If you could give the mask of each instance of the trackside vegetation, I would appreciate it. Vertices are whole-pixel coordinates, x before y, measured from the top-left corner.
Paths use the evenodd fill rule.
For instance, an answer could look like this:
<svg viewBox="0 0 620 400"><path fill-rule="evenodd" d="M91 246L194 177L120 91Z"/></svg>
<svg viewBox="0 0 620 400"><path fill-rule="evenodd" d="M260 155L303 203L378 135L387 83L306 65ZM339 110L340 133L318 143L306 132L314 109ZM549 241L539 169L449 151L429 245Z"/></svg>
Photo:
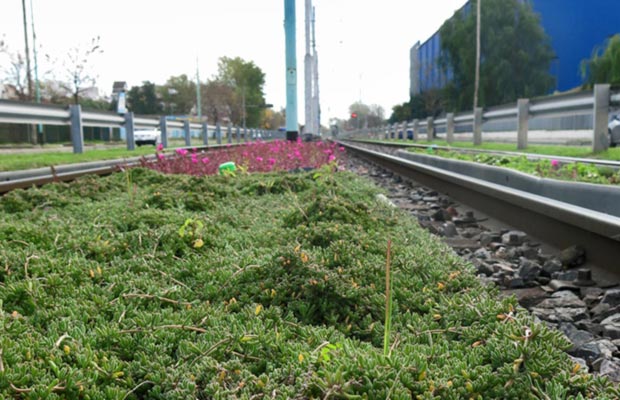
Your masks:
<svg viewBox="0 0 620 400"><path fill-rule="evenodd" d="M76 181L11 192L0 198L0 397L7 399L588 399L616 399L620 394L604 379L587 375L564 352L570 345L560 334L538 323L511 298L501 300L495 288L482 287L473 274L473 268L417 225L406 213L376 200L378 189L366 180L328 166L310 172L201 177L163 174L140 167L106 177L85 177ZM390 268L391 301L386 302L386 266ZM385 317L388 302L392 318Z"/></svg>

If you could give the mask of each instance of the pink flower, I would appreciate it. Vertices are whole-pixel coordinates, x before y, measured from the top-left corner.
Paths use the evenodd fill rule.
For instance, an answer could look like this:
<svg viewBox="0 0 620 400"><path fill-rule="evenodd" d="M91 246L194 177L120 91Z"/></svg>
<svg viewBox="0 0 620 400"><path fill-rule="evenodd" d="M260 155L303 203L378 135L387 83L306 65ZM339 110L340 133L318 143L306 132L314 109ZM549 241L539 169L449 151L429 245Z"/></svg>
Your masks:
<svg viewBox="0 0 620 400"><path fill-rule="evenodd" d="M249 155L250 154L246 151L245 151L242 153L243 157L248 157Z"/></svg>
<svg viewBox="0 0 620 400"><path fill-rule="evenodd" d="M269 165L273 165L272 166L276 163L276 159L272 158L269 158L268 161Z"/></svg>
<svg viewBox="0 0 620 400"><path fill-rule="evenodd" d="M195 164L196 163L198 163L197 155L195 153L191 155L191 162Z"/></svg>
<svg viewBox="0 0 620 400"><path fill-rule="evenodd" d="M328 159L328 162L331 162L335 160L335 156L334 155L330 155Z"/></svg>
<svg viewBox="0 0 620 400"><path fill-rule="evenodd" d="M345 150L345 148L343 147L339 147L339 151L342 152L346 151Z"/></svg>
<svg viewBox="0 0 620 400"><path fill-rule="evenodd" d="M202 160L201 160L203 164L208 164L210 160L209 159L208 157L204 157L206 158L202 158Z"/></svg>
<svg viewBox="0 0 620 400"><path fill-rule="evenodd" d="M262 162L263 160L263 158L259 156L260 157L256 157L256 161L258 162Z"/></svg>
<svg viewBox="0 0 620 400"><path fill-rule="evenodd" d="M165 155L161 153L158 153L157 156L159 160L163 161L165 159Z"/></svg>
<svg viewBox="0 0 620 400"><path fill-rule="evenodd" d="M556 168L560 165L559 164L558 160L553 159L552 161L551 159L551 163L552 167Z"/></svg>
<svg viewBox="0 0 620 400"><path fill-rule="evenodd" d="M178 148L180 149L176 149L176 153L181 156L183 157L187 155L188 154L188 150L187 150L183 148Z"/></svg>
<svg viewBox="0 0 620 400"><path fill-rule="evenodd" d="M157 145L157 151L162 151L163 149L164 148L162 143L161 143Z"/></svg>

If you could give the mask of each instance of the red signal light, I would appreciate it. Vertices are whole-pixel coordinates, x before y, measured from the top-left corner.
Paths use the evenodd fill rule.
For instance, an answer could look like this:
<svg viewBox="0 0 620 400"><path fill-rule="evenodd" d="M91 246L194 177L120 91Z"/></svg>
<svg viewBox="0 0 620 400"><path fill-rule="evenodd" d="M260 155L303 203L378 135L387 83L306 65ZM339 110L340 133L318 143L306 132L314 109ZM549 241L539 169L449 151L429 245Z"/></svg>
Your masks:
<svg viewBox="0 0 620 400"><path fill-rule="evenodd" d="M351 118L354 119L358 117L357 113L351 113Z"/></svg>

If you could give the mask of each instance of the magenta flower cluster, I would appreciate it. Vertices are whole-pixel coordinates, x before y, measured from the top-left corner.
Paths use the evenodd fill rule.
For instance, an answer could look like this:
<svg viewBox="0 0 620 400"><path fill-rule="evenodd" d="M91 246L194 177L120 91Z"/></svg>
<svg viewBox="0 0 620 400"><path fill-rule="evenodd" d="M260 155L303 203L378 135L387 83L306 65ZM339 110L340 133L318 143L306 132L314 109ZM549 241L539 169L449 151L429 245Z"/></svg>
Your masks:
<svg viewBox="0 0 620 400"><path fill-rule="evenodd" d="M231 161L235 163L239 169L249 172L289 171L304 168L318 168L324 165L342 160L345 154L345 149L332 142L303 142L299 140L295 142L279 140L269 142L257 141L238 146L228 146L218 149L201 150L195 149L189 150L184 148L176 149L172 154L168 154L162 149L158 147L157 156L154 162L145 163L146 167L165 173L199 175L210 175L218 173L220 164Z"/></svg>

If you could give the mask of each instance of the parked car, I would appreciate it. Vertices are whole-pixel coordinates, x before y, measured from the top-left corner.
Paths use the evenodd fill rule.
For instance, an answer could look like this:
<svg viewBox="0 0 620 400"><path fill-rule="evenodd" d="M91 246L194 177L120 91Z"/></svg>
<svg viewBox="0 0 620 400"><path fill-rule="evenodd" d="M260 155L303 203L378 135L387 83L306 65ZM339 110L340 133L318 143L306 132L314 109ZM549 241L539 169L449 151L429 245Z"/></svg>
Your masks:
<svg viewBox="0 0 620 400"><path fill-rule="evenodd" d="M154 146L161 142L161 132L155 128L150 130L136 130L134 133L134 139L136 146L140 146L144 144L149 144Z"/></svg>
<svg viewBox="0 0 620 400"><path fill-rule="evenodd" d="M608 125L609 139L610 147L616 147L620 142L620 115L613 116Z"/></svg>

